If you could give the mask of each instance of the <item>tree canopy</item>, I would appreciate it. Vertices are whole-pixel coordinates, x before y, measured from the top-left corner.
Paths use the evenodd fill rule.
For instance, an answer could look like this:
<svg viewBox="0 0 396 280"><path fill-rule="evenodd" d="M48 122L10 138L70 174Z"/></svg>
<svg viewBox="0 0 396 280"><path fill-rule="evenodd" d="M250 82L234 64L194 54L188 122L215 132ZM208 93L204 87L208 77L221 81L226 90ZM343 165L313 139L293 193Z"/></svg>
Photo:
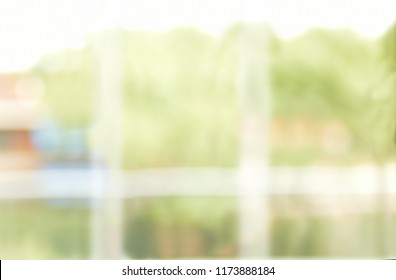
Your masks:
<svg viewBox="0 0 396 280"><path fill-rule="evenodd" d="M239 108L237 96L237 83L240 59L240 41L242 29L239 25L232 28L222 38L214 38L191 28L179 28L167 33L139 32L122 31L124 83L123 109L125 166L129 168L171 166L236 166L238 158ZM395 32L393 27L382 40L371 40L361 37L349 30L313 29L293 39L282 40L270 31L268 35L269 43L268 54L270 59L269 72L270 81L273 120L291 123L301 121L308 127L326 127L329 123L339 125L349 136L345 156L332 156L342 161L348 158L354 161L367 160L373 157L386 161L390 155L389 135L394 129L394 72L396 68ZM89 43L85 49L49 55L34 70L35 74L40 75L46 84L46 99L56 118L65 125L89 125L93 118L94 82L93 74L94 60ZM291 138L281 144L273 143L273 163L278 164L310 164L328 156L320 143L308 142L310 151L305 151L306 147L296 146ZM290 149L301 151L309 156L295 156ZM290 138L286 132L283 137Z"/></svg>

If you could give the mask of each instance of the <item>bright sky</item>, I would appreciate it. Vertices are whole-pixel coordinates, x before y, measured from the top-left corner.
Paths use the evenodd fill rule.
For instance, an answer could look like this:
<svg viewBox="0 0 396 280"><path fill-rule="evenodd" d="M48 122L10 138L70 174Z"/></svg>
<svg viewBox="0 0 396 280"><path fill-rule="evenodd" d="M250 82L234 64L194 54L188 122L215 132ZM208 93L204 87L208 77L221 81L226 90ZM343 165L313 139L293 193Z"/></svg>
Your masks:
<svg viewBox="0 0 396 280"><path fill-rule="evenodd" d="M242 19L252 21L267 20L278 35L286 38L297 35L312 27L349 28L369 37L378 37L395 21L396 0L278 0L94 0L0 0L0 72L20 71L31 67L43 53L64 48L77 48L83 46L85 34L102 29L113 24L117 24L130 29L166 30L179 25L192 25L204 31L218 36L231 24Z"/></svg>

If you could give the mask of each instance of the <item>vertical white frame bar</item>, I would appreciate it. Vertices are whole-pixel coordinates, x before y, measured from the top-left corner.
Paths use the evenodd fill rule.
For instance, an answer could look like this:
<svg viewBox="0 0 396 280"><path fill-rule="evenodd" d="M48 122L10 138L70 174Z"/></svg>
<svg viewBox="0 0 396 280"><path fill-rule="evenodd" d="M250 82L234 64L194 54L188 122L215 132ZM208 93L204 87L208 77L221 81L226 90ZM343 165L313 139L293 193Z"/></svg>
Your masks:
<svg viewBox="0 0 396 280"><path fill-rule="evenodd" d="M122 35L116 22L119 10L118 1L104 0L100 2L103 15L109 17L104 20L110 20L110 27L100 32L94 39L94 49L97 77L96 97L98 102L94 104L96 115L94 127L94 132L98 142L93 157L94 162L98 163L98 168L94 171L93 188L92 237L92 259L119 259L123 258L122 191L122 177L121 173L122 163L122 143L123 139L122 116L123 75L122 66Z"/></svg>
<svg viewBox="0 0 396 280"><path fill-rule="evenodd" d="M247 23L244 28L242 36L242 54L238 90L239 90L241 122L240 139L240 160L238 172L240 200L239 217L239 244L240 258L264 258L269 256L269 216L267 192L268 188L268 177L269 173L268 164L269 119L270 113L268 77L267 30L265 24L259 24Z"/></svg>

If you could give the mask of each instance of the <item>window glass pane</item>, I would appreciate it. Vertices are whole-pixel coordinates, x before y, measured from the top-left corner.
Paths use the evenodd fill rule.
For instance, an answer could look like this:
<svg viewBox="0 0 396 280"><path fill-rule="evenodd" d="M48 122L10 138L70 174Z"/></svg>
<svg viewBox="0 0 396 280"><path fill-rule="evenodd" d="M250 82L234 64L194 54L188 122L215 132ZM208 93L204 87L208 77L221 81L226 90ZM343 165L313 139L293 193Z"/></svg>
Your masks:
<svg viewBox="0 0 396 280"><path fill-rule="evenodd" d="M237 241L237 224L236 199L231 197L155 197L143 199L129 199L125 201L124 212L124 242L125 250L129 257L140 259L150 259L154 258L163 259L195 259L216 258L227 259L237 257L238 246Z"/></svg>
<svg viewBox="0 0 396 280"><path fill-rule="evenodd" d="M86 205L86 201L73 199L21 200L17 201L1 199L0 202L0 222L2 226L0 228L0 258L5 259L82 259L89 258L90 254L89 230L90 222L89 210Z"/></svg>

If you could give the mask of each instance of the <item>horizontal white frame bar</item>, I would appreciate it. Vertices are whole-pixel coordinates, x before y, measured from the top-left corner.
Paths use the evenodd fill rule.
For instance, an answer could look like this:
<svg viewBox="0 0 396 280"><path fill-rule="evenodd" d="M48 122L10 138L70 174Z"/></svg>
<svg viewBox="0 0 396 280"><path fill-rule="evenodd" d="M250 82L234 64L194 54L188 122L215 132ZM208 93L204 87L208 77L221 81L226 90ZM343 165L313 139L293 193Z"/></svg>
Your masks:
<svg viewBox="0 0 396 280"><path fill-rule="evenodd" d="M240 173L238 169L204 168L168 168L164 169L146 169L134 171L122 171L121 175L123 187L121 193L113 194L104 190L104 181L112 177L107 175L106 170L97 169L73 170L12 171L0 172L0 199L54 198L97 198L114 195L122 198L145 197L178 196L244 196L237 184ZM263 181L262 187L254 190L257 195L373 195L378 193L378 186L382 179L385 186L386 193L396 194L396 165L389 165L382 169L372 165L351 167L271 167L270 171L262 174L268 174L269 188L265 190Z"/></svg>

